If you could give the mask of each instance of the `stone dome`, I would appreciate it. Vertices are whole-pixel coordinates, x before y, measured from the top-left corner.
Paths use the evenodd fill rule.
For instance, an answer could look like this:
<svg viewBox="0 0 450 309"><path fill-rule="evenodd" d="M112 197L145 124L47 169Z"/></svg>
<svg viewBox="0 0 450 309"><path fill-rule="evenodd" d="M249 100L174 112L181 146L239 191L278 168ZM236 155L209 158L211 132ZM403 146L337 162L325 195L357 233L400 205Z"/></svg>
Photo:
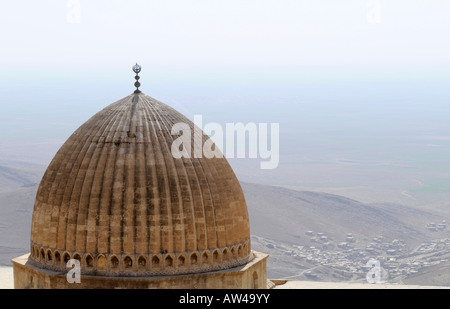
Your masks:
<svg viewBox="0 0 450 309"><path fill-rule="evenodd" d="M171 151L172 141L178 137L170 135L173 124L181 122L188 124L193 131L194 125L189 119L170 107L142 93L134 93L110 105L92 117L71 135L54 157L43 177L37 193L32 220L30 263L38 267L67 272L66 262L77 258L81 264L82 273L101 276L145 276L187 274L226 269L248 263L253 257L250 247L250 231L247 207L241 187L231 167L225 158L173 158ZM204 142L208 137L202 132Z"/></svg>

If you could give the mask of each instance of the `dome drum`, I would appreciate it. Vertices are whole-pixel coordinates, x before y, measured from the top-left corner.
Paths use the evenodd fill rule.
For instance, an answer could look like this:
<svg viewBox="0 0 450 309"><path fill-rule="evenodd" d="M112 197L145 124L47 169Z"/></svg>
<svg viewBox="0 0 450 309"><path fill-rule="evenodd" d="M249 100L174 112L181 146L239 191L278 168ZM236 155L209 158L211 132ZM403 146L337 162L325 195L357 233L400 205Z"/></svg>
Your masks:
<svg viewBox="0 0 450 309"><path fill-rule="evenodd" d="M206 272L226 269L242 265L248 263L253 257L250 248L250 240L241 244L210 250L196 251L177 253L143 254L106 254L100 253L94 254L90 253L61 251L54 249L46 248L36 245L32 245L31 252L29 259L29 263L38 267L60 272L67 272L67 261L74 259L79 260L83 275L114 276L141 276L145 277L152 276L189 274Z"/></svg>

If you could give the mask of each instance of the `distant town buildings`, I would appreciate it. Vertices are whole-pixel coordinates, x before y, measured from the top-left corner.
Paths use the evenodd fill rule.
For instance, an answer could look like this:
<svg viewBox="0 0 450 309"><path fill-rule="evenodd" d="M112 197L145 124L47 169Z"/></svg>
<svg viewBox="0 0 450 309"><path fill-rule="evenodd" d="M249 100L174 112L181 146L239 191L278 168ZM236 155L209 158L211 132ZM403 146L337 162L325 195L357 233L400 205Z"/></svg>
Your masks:
<svg viewBox="0 0 450 309"><path fill-rule="evenodd" d="M433 232L442 231L446 229L446 222L444 219L440 224L432 223L434 222L428 223L427 228L428 230Z"/></svg>
<svg viewBox="0 0 450 309"><path fill-rule="evenodd" d="M338 273L347 280L365 280L368 269L366 263L373 258L380 261L382 267L389 275L389 279L393 282L417 274L427 268L446 262L450 259L450 238L444 238L422 243L411 250L404 239L396 238L389 238L384 235L380 235L370 239L358 239L357 235L350 232L340 239L336 236L327 235L323 232L308 230L304 234L309 237L311 245L294 245L267 243L266 247L279 250L300 262L305 268L297 278L319 281L324 280L329 280L325 273ZM426 226L427 230L434 232L446 230L446 223L444 219L440 224L430 223Z"/></svg>

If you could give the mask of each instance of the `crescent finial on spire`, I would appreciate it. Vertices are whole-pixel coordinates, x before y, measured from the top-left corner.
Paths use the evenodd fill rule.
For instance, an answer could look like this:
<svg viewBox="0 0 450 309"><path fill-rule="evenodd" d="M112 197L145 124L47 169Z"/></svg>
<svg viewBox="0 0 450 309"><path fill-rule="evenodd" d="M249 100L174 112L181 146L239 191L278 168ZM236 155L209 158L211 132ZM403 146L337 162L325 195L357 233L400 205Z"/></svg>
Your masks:
<svg viewBox="0 0 450 309"><path fill-rule="evenodd" d="M133 70L136 74L135 78L136 80L135 84L134 84L137 89L136 89L134 93L141 93L141 90L140 92L139 88L141 85L139 81L140 78L138 74L141 72L142 67L137 63L132 68Z"/></svg>

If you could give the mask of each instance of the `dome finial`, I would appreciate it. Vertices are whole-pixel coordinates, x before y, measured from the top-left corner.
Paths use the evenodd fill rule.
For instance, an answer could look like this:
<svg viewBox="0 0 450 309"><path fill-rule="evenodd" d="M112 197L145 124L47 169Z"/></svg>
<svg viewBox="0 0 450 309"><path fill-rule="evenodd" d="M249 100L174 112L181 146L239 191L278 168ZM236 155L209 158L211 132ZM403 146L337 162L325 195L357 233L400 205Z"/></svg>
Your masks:
<svg viewBox="0 0 450 309"><path fill-rule="evenodd" d="M136 89L134 93L141 93L141 90L140 92L139 88L141 85L139 81L140 78L138 74L141 72L142 67L136 63L137 64L133 66L133 70L136 74L135 78L136 80L135 84L134 84L137 89Z"/></svg>

